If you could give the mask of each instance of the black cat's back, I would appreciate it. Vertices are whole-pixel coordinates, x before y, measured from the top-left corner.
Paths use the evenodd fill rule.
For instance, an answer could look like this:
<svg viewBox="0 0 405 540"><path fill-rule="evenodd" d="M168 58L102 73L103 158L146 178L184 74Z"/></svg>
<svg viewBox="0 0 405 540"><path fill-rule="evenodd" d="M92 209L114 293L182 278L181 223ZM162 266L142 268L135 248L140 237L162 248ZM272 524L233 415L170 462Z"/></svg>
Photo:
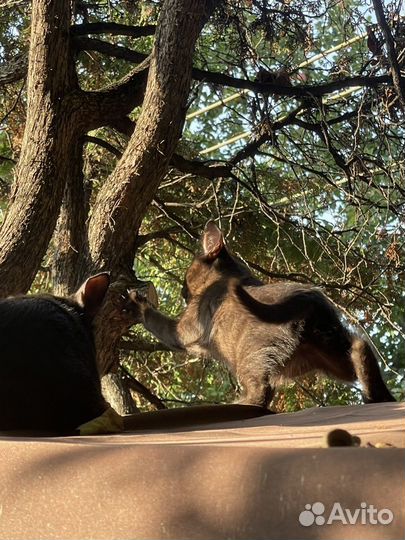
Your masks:
<svg viewBox="0 0 405 540"><path fill-rule="evenodd" d="M101 414L106 408L102 397L93 341L90 325L86 320L84 310L73 302L50 296L28 296L0 300L0 430L17 429L37 429L61 431L75 429L82 423Z"/></svg>

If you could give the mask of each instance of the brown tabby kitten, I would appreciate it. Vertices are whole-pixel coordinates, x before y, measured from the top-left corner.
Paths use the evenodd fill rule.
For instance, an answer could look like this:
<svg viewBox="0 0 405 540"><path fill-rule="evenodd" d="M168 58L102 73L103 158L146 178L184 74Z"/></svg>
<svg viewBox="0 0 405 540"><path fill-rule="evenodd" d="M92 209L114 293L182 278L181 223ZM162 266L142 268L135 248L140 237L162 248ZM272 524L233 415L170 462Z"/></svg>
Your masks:
<svg viewBox="0 0 405 540"><path fill-rule="evenodd" d="M195 257L186 274L182 293L188 305L178 320L171 319L158 311L135 291L130 293L134 306L145 326L156 338L174 350L184 350L194 355L210 356L225 363L237 378L243 389L240 403L267 407L273 396L275 387L285 380L316 370L337 379L349 382L359 381L363 388L364 401L368 402L395 401L383 381L375 355L369 344L342 324L339 314L327 297L318 288L308 285L286 282L265 285L254 277L246 265L226 249L222 233L213 222L208 222L202 238L203 254Z"/></svg>

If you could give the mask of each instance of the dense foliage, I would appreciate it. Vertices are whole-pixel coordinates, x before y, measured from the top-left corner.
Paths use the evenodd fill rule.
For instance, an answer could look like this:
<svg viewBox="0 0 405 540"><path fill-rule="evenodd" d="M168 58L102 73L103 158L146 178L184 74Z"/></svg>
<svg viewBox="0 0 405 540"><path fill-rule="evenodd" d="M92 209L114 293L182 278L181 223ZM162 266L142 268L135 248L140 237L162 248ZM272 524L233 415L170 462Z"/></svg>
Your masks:
<svg viewBox="0 0 405 540"><path fill-rule="evenodd" d="M209 218L218 219L230 247L265 280L287 279L314 283L324 288L350 323L369 336L380 353L387 381L397 397L403 397L404 362L403 293L404 262L403 253L405 185L404 134L404 97L392 81L392 62L387 39L376 20L373 4L357 1L303 1L229 0L218 10L201 35L195 57L193 83L189 99L189 115L175 159L143 221L134 267L139 277L152 280L159 292L161 309L173 316L183 308L180 293L184 272L199 244L200 229ZM97 89L117 82L150 52L161 2L100 1L76 3L75 25L110 22L147 29L142 36L101 28L101 35L77 38L77 70L82 88ZM169 406L181 402L213 402L233 400L235 385L225 368L208 359L203 361L162 350L137 326L122 346L122 365ZM22 0L8 0L0 13L0 101L0 182L1 210L7 209L13 165L19 156L26 110L24 79L30 19L29 3ZM104 127L87 134L84 169L85 177L94 197L125 148L129 130ZM294 410L308 405L356 403L361 399L359 390L314 377L308 377L279 391L276 404L278 410ZM405 19L400 1L384 5L399 70L405 70ZM53 255L51 247L33 288L52 288L48 265ZM136 108L129 117L135 123L140 112Z"/></svg>

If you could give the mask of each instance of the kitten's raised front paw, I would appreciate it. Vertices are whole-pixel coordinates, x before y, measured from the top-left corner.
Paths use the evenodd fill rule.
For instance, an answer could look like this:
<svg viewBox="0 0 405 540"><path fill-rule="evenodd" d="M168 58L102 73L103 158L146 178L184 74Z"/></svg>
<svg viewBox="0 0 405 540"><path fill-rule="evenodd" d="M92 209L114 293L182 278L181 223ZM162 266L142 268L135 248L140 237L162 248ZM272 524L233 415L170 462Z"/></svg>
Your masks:
<svg viewBox="0 0 405 540"><path fill-rule="evenodd" d="M125 307L130 312L137 322L142 323L144 322L144 318L145 310L149 307L156 307L156 301L152 301L148 296L147 291L135 289L131 289L133 290L128 290L128 300Z"/></svg>

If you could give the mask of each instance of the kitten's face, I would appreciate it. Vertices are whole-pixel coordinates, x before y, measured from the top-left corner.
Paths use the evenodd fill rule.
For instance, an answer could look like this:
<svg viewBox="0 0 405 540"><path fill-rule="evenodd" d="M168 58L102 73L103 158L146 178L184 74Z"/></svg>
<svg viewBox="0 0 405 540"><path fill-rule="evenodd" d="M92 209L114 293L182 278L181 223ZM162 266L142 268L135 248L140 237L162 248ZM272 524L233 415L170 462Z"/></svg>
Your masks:
<svg viewBox="0 0 405 540"><path fill-rule="evenodd" d="M221 272L216 267L213 261L207 261L204 256L196 256L187 270L182 290L182 295L186 302L189 303L193 297L201 295L208 287L222 278Z"/></svg>
<svg viewBox="0 0 405 540"><path fill-rule="evenodd" d="M188 304L193 297L202 295L211 285L221 280L226 281L231 278L239 277L241 278L251 276L251 272L241 259L229 253L224 244L222 233L213 223L207 225L202 237L203 251L203 255L196 255L186 273L182 291L182 296Z"/></svg>

